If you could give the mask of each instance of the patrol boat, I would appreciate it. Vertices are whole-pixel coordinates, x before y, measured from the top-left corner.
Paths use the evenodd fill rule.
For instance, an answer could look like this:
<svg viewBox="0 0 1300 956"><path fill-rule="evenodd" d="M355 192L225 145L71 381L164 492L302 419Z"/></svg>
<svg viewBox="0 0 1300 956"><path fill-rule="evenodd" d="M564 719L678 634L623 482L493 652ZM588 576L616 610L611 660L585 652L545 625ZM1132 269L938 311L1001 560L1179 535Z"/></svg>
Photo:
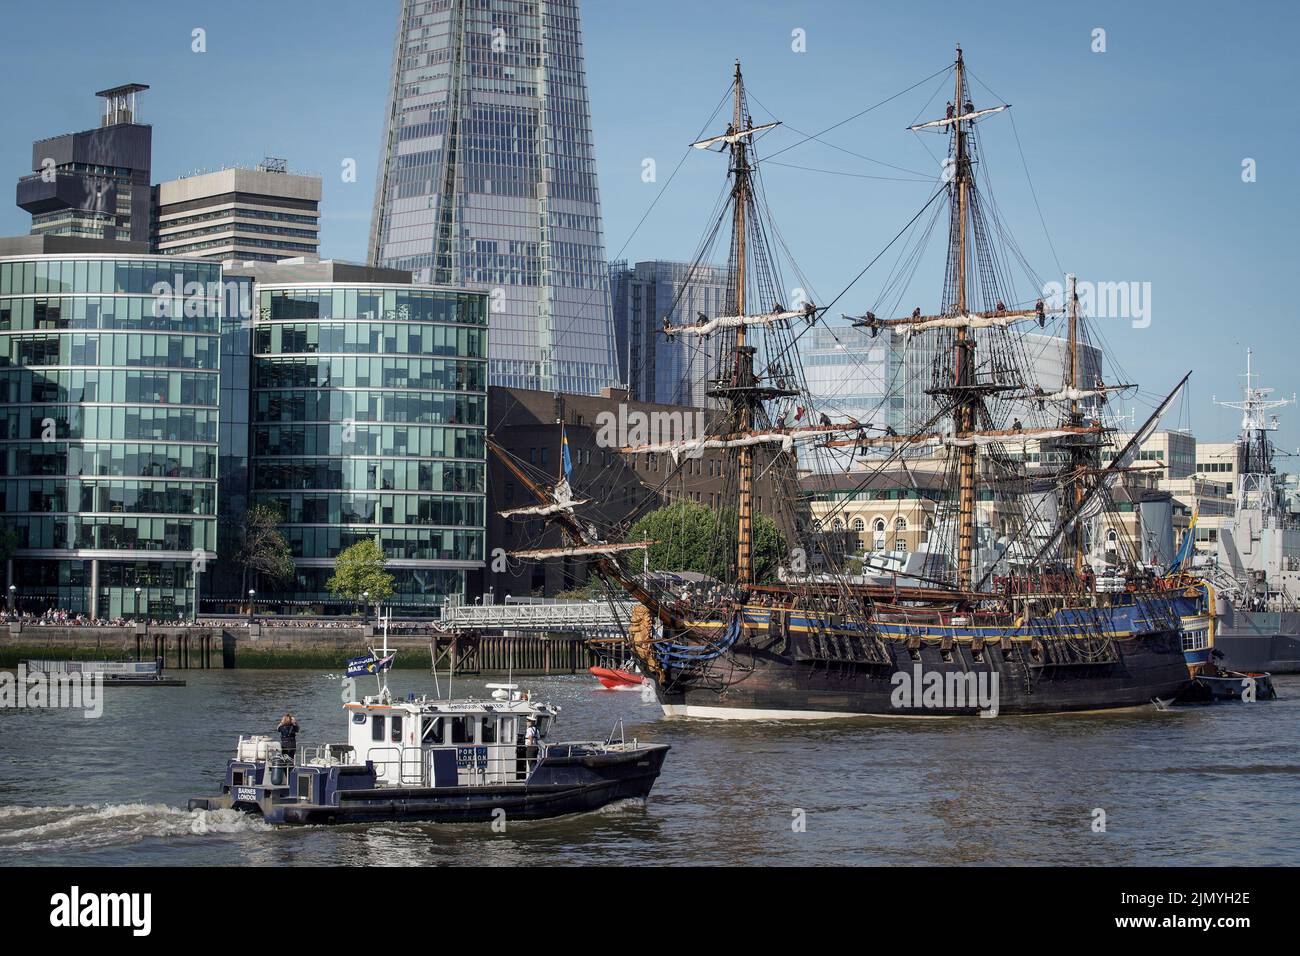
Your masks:
<svg viewBox="0 0 1300 956"><path fill-rule="evenodd" d="M403 820L453 822L538 819L594 810L619 799L646 799L659 773L670 746L626 740L619 724L607 740L548 743L546 738L561 708L534 700L514 683L488 684L489 698L436 699L425 696L394 700L382 674L393 658L373 654L379 685L378 694L343 704L347 719L346 742L300 747L292 757L282 752L280 743L265 735L241 736L218 796L190 799L189 810L235 809L258 814L271 824L328 824Z"/></svg>

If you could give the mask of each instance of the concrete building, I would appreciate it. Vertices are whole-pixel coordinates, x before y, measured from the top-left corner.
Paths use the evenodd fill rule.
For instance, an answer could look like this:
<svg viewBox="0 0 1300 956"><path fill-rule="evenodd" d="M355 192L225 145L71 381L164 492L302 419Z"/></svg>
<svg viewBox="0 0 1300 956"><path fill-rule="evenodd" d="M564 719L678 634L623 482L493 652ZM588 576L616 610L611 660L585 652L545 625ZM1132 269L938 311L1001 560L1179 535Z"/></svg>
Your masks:
<svg viewBox="0 0 1300 956"><path fill-rule="evenodd" d="M495 385L597 395L618 377L578 0L521 3L516 0L401 0L371 229L370 263L415 272L416 281L491 291L493 298L490 380Z"/></svg>
<svg viewBox="0 0 1300 956"><path fill-rule="evenodd" d="M198 577L216 557L219 324L222 269L220 263L149 255L147 244L45 235L0 240L0 419L0 512L17 548L6 569L6 584L18 609L36 612L53 607L105 618L186 618L197 613ZM185 296L158 289L172 290L179 277Z"/></svg>
<svg viewBox="0 0 1300 956"><path fill-rule="evenodd" d="M150 88L142 84L128 84L96 92L104 101L104 112L99 128L58 135L32 144L32 173L18 179L15 203L32 215L31 234L148 243L150 231L150 177L152 128L136 121L138 94Z"/></svg>
<svg viewBox="0 0 1300 956"><path fill-rule="evenodd" d="M152 238L155 251L162 254L229 260L273 262L287 258L316 256L319 249L319 205L321 197L321 177L288 173L283 160L268 160L254 169L232 168L170 180L154 187L154 218Z"/></svg>
<svg viewBox="0 0 1300 956"><path fill-rule="evenodd" d="M288 260L275 264L245 263L229 267L230 276L253 279L255 311L245 348L250 360L248 501L271 503L281 511L283 532L293 551L298 576L290 586L278 589L258 588L259 596L282 606L305 605L327 612L353 609L327 592L337 553L360 540L376 538L388 557L388 570L396 577L396 595L385 604L399 614L428 614L450 594L463 594L477 582L484 561L485 459L488 297L485 293L412 284L410 273L330 261Z"/></svg>

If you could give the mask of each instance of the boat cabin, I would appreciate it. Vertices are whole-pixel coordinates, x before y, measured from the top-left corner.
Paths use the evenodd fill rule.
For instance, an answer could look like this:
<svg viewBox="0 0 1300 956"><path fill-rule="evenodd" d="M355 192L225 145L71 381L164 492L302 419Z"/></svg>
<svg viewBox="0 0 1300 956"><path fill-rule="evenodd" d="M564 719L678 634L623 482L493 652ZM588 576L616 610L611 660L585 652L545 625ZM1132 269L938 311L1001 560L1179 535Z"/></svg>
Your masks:
<svg viewBox="0 0 1300 956"><path fill-rule="evenodd" d="M373 763L377 782L382 785L468 786L525 781L544 748L542 744L559 707L534 703L518 692L516 685L487 685L495 691L492 699L433 700L425 697L398 702L375 696L344 705L348 718L348 741L352 763ZM528 747L528 722L536 723L536 746Z"/></svg>

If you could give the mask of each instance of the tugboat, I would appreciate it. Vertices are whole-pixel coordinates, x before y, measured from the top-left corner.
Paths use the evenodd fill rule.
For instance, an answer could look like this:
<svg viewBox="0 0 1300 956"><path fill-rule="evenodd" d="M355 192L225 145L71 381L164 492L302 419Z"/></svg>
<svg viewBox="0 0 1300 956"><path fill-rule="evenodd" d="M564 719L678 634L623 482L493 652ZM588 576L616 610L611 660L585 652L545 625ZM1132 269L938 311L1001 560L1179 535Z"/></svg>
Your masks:
<svg viewBox="0 0 1300 956"><path fill-rule="evenodd" d="M606 741L545 742L560 707L535 701L514 683L488 684L490 698L433 699L426 696L393 700L383 674L391 662L386 645L383 655L371 655L379 685L378 694L343 705L347 720L346 742L303 747L290 757L268 735L241 736L218 796L190 799L189 810L235 809L258 814L271 824L323 824L394 821L470 822L545 818L593 810L620 799L646 799L659 773L670 746L626 740L619 725Z"/></svg>

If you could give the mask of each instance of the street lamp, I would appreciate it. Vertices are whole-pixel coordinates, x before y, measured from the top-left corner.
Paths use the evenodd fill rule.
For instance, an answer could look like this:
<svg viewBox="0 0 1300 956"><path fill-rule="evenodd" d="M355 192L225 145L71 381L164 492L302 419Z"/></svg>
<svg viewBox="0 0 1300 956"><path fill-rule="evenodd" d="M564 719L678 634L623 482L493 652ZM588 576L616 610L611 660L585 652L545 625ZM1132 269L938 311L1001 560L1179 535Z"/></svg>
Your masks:
<svg viewBox="0 0 1300 956"><path fill-rule="evenodd" d="M140 601L142 592L142 588L138 586L134 587L135 601L135 607L134 609L138 619L140 615Z"/></svg>
<svg viewBox="0 0 1300 956"><path fill-rule="evenodd" d="M15 611L16 593L17 589L15 585L11 584L8 588L8 608L11 613Z"/></svg>
<svg viewBox="0 0 1300 956"><path fill-rule="evenodd" d="M248 608L249 606L248 617L249 621L251 622L253 618L253 603L256 593L255 589L249 589L248 594L249 601Z"/></svg>

